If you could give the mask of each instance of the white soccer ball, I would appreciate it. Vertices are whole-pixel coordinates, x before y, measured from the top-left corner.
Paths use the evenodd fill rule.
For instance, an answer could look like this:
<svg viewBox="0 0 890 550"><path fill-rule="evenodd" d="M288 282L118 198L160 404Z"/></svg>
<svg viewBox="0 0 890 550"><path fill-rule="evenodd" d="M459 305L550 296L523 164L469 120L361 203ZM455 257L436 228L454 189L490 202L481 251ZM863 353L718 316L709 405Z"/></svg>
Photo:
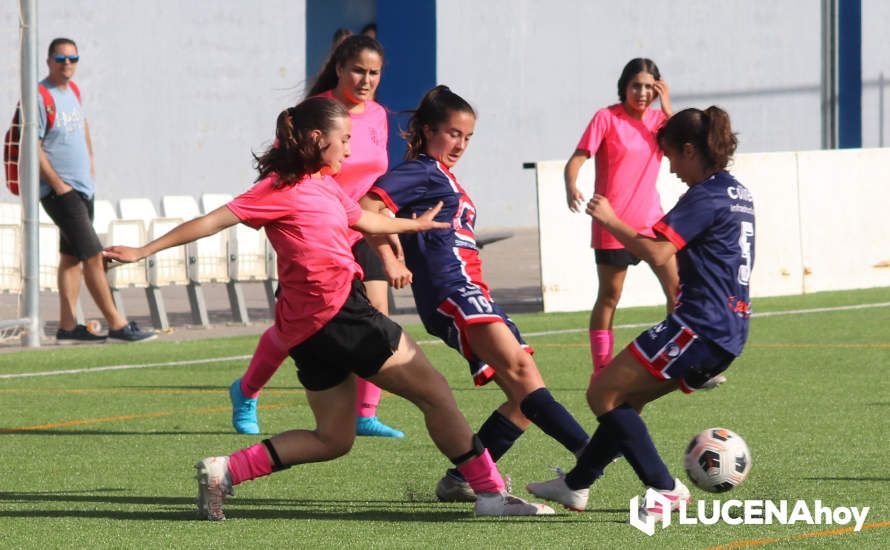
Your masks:
<svg viewBox="0 0 890 550"><path fill-rule="evenodd" d="M684 462L688 477L696 486L706 491L716 493L729 491L744 481L751 469L751 453L745 441L737 434L725 428L709 428L696 435L687 447Z"/></svg>

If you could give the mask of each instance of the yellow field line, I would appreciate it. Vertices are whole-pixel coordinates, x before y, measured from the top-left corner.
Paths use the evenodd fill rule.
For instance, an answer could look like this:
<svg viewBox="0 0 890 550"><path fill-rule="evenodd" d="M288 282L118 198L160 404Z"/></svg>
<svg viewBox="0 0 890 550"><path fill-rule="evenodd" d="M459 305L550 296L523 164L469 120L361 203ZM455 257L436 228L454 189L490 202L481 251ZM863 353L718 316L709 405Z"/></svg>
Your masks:
<svg viewBox="0 0 890 550"><path fill-rule="evenodd" d="M108 422L125 421L149 418L154 418L170 416L181 414L193 414L227 412L231 411L231 407L214 407L210 408L192 409L184 411L165 411L128 415L124 415L92 419L73 420L61 422L11 428L0 428L0 433L12 433L24 431L44 430L75 426L81 426ZM259 405L258 409L276 409L289 406L286 404L273 404L269 405Z"/></svg>
<svg viewBox="0 0 890 550"><path fill-rule="evenodd" d="M772 544L780 542L790 542L805 539L854 533L854 527L847 527L830 530L812 532L777 538L759 539L742 540L708 548L705 550L727 550ZM890 521L885 521L862 525L862 530L878 528L890 527Z"/></svg>

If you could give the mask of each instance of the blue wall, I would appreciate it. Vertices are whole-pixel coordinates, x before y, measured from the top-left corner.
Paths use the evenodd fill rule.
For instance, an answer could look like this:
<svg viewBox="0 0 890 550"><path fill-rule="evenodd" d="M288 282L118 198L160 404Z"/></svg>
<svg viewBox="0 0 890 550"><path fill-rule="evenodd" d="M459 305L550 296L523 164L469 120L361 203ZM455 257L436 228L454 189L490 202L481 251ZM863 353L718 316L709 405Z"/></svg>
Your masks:
<svg viewBox="0 0 890 550"><path fill-rule="evenodd" d="M339 27L347 27L357 33L368 22L376 22L378 29L377 37L383 46L386 57L381 81L376 99L389 110L389 149L390 167L402 161L405 149L404 141L399 135L399 128L406 128L409 115L403 111L413 109L426 91L436 85L436 1L431 0L306 0L306 70L307 90L329 53L333 34Z"/></svg>
<svg viewBox="0 0 890 550"><path fill-rule="evenodd" d="M862 11L861 0L838 0L838 147L843 148L857 148L862 146Z"/></svg>

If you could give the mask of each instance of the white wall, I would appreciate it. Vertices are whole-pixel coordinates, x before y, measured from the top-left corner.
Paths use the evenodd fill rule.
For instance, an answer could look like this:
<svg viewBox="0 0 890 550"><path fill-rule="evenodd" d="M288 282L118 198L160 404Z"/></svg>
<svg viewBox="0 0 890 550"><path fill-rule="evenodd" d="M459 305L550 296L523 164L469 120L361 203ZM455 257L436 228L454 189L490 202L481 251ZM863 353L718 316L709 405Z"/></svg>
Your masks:
<svg viewBox="0 0 890 550"><path fill-rule="evenodd" d="M820 96L820 2L816 0L784 0L780 2L752 2L745 0L664 2L659 0L623 2L560 0L450 0L437 3L438 33L438 78L477 106L479 117L474 142L455 171L480 208L479 225L534 225L535 213L534 177L520 165L540 159L568 159L594 110L617 101L616 83L623 65L634 56L654 58L670 87L675 109L719 104L729 112L740 135L740 153L816 149L821 147ZM886 28L890 28L890 2L863 0L863 81L876 81L880 69L890 81ZM864 145L877 146L876 88L863 87ZM890 82L885 100L890 103Z"/></svg>
<svg viewBox="0 0 890 550"><path fill-rule="evenodd" d="M272 139L277 113L300 97L305 77L305 0L265 0L261 2L181 0L40 0L38 18L40 76L46 76L45 56L49 41L59 35L76 40L81 58L75 79L82 89L85 112L90 123L96 160L98 197L105 199L146 196L158 203L163 194L218 192L237 193L247 188L255 176L250 151L260 151ZM18 2L7 0L0 5L0 123L5 130L19 96L19 57ZM0 200L14 200L3 185Z"/></svg>
<svg viewBox="0 0 890 550"><path fill-rule="evenodd" d="M756 213L755 264L750 285L753 297L790 295L821 291L890 286L890 227L886 220L886 208L890 200L890 148L745 154L737 155L730 172L753 193ZM590 248L590 218L586 214L570 214L565 203L562 179L562 160L537 163L537 193L540 206L539 227L544 311L577 311L592 309L597 287L593 254ZM663 304L664 297L657 280L646 263L629 269L621 302L622 307ZM674 205L687 186L669 173L669 162L663 162L657 184L665 212ZM589 162L579 176L579 184L588 197L593 187L594 174Z"/></svg>

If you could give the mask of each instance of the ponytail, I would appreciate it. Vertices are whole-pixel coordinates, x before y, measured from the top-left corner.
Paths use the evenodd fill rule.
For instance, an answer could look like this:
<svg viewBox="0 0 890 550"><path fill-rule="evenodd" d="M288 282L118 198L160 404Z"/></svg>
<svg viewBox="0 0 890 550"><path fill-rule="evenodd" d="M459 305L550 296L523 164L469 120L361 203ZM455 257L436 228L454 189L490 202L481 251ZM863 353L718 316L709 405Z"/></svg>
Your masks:
<svg viewBox="0 0 890 550"><path fill-rule="evenodd" d="M732 131L729 115L722 109L716 106L711 106L703 111L695 108L686 109L672 116L658 132L657 140L662 149L668 146L680 150L685 142L692 144L705 161L706 167L717 171L725 170L731 161L737 146L736 134Z"/></svg>
<svg viewBox="0 0 890 550"><path fill-rule="evenodd" d="M306 100L281 112L278 116L276 124L275 140L271 148L260 156L254 155L259 181L275 174L277 178L273 185L277 188L294 185L304 177L320 170L324 165L322 159L322 150L317 140L310 135L316 130L326 134L333 129L338 118L348 118L348 113L342 105L328 98L316 97Z"/></svg>

